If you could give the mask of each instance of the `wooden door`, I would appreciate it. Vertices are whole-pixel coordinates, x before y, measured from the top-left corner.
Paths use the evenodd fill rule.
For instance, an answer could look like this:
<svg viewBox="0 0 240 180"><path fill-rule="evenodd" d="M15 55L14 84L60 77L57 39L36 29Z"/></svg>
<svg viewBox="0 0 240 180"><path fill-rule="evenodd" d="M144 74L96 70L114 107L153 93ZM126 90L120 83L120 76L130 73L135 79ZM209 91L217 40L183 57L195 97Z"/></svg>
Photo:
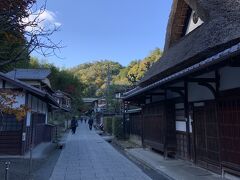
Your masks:
<svg viewBox="0 0 240 180"><path fill-rule="evenodd" d="M9 155L19 155L21 154L22 138L22 121L18 121L14 115L4 114L2 115L0 115L0 122L2 122L2 125L0 129L0 154Z"/></svg>
<svg viewBox="0 0 240 180"><path fill-rule="evenodd" d="M31 134L32 144L35 146L39 144L44 141L44 137L45 121L45 115L43 114L33 113L31 119L32 123L31 121Z"/></svg>
<svg viewBox="0 0 240 180"><path fill-rule="evenodd" d="M174 104L171 102L167 102L165 103L166 121L166 149L167 151L176 152L177 145L176 138L176 131L175 114L175 104Z"/></svg>
<svg viewBox="0 0 240 180"><path fill-rule="evenodd" d="M142 117L141 112L136 113L130 114L129 113L129 117L130 131L130 135L135 135L141 137L142 133Z"/></svg>
<svg viewBox="0 0 240 180"><path fill-rule="evenodd" d="M201 166L210 170L212 170L216 172L220 172L220 165L219 142L219 138L218 125L216 113L216 106L214 102L205 102L202 106L196 107L194 107L194 124L195 146L195 153L196 163Z"/></svg>
<svg viewBox="0 0 240 180"><path fill-rule="evenodd" d="M237 98L226 98L222 100L219 101L218 106L218 117L220 125L220 138L221 156L221 160L223 164L226 163L230 163L233 168L235 167L239 167L240 165L240 97L235 97Z"/></svg>
<svg viewBox="0 0 240 180"><path fill-rule="evenodd" d="M154 104L146 105L146 106L143 111L143 141L144 145L150 146L151 147L155 149L163 152L164 151L164 147L166 134L166 119L164 109L165 111L164 104L165 103L158 103Z"/></svg>

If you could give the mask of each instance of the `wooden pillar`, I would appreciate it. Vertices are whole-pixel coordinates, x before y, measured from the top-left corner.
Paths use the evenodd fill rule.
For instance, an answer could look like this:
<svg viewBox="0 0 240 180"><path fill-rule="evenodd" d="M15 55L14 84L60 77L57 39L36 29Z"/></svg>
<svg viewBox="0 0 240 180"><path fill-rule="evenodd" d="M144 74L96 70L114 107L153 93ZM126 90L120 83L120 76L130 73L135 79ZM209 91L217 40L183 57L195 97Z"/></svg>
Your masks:
<svg viewBox="0 0 240 180"><path fill-rule="evenodd" d="M219 91L220 87L220 77L219 70L217 70L215 71L216 85L216 90L215 99L217 100L219 96L219 93L220 89Z"/></svg>
<svg viewBox="0 0 240 180"><path fill-rule="evenodd" d="M144 110L144 105L141 105L142 110L141 111L141 137L142 145L144 148L144 115L143 108Z"/></svg>
<svg viewBox="0 0 240 180"><path fill-rule="evenodd" d="M166 141L168 141L167 137L168 133L168 124L167 120L168 122L167 115L167 102L168 104L167 99L167 89L165 89L164 92L164 119L165 117L164 124L165 128L164 137L165 135L164 140L164 158L167 159L168 154L167 149L168 147L167 148L168 142Z"/></svg>
<svg viewBox="0 0 240 180"><path fill-rule="evenodd" d="M21 136L22 134L21 141L21 154L24 155L26 151L26 147L27 139L26 134L27 136L27 126L26 128L27 121L27 117L28 111L27 114L26 114L24 119L22 123L22 127ZM29 95L26 91L25 96L25 106L28 107L29 107L28 105L28 101Z"/></svg>
<svg viewBox="0 0 240 180"><path fill-rule="evenodd" d="M189 87L188 86L188 82L186 81L184 81L184 94L185 92L184 101L184 107L185 115L186 123L187 139L187 148L188 158L191 159L191 145L190 126L189 111L189 106L188 91Z"/></svg>
<svg viewBox="0 0 240 180"><path fill-rule="evenodd" d="M126 103L125 105L126 101L123 101L123 138L126 139L126 113L125 115L126 107Z"/></svg>

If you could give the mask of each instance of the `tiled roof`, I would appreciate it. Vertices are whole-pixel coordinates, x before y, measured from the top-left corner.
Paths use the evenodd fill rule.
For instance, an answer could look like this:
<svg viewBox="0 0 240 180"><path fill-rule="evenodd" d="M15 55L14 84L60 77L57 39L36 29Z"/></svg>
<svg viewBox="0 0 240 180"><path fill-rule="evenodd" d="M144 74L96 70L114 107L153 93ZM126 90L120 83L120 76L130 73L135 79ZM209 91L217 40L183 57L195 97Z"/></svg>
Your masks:
<svg viewBox="0 0 240 180"><path fill-rule="evenodd" d="M52 103L58 105L54 98L48 93L41 90L26 83L16 79L14 79L10 76L6 74L0 72L0 79L1 79L9 83L14 85L15 86L19 87L37 96L48 99L50 103Z"/></svg>
<svg viewBox="0 0 240 180"><path fill-rule="evenodd" d="M31 80L41 80L45 79L49 76L51 72L50 69L15 69L15 70L8 72L7 75L15 79L26 80L26 79Z"/></svg>

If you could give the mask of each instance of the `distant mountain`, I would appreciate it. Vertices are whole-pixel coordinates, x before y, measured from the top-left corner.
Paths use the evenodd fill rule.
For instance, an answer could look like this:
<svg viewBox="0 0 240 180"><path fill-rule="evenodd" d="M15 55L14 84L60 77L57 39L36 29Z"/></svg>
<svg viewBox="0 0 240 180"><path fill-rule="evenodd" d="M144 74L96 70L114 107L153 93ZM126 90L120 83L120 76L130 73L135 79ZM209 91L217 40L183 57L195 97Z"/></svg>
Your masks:
<svg viewBox="0 0 240 180"><path fill-rule="evenodd" d="M162 55L162 51L158 48L154 49L147 57L141 60L135 60L130 63L127 67L123 67L120 63L109 60L102 60L89 63L85 63L71 69L69 71L74 74L75 77L79 78L82 83L85 84L85 88L83 91L83 95L86 97L92 97L103 96L106 91L108 68L109 66L109 72L111 79L111 84L119 87L124 86L131 86L136 84L145 74L149 69Z"/></svg>

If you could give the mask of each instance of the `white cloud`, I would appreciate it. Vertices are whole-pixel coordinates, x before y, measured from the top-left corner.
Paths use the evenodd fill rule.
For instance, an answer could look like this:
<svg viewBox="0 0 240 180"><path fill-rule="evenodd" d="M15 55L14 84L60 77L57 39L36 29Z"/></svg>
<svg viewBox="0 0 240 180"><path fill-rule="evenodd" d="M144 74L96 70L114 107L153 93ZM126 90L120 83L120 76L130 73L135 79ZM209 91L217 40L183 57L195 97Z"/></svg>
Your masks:
<svg viewBox="0 0 240 180"><path fill-rule="evenodd" d="M33 14L32 14L27 18L23 19L24 24L25 23L28 23L34 21L38 22L38 27L27 27L26 30L29 31L35 31L39 30L39 28L51 29L56 28L61 26L61 23L56 20L56 14L54 12L47 10L43 11L45 12L41 12L39 11Z"/></svg>

